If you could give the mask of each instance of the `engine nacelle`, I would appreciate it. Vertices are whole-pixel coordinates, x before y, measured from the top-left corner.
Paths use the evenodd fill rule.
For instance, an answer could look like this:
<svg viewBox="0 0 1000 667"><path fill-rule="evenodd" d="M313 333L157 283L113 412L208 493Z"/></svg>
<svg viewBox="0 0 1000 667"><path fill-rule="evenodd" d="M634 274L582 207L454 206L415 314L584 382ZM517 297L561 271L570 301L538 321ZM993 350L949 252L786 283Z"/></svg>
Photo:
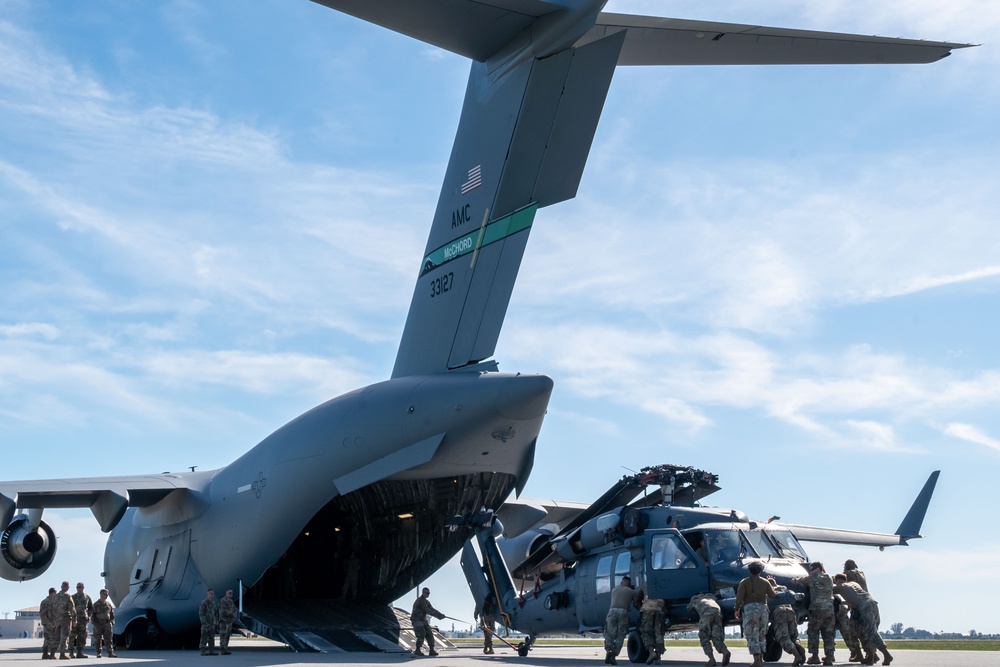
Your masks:
<svg viewBox="0 0 1000 667"><path fill-rule="evenodd" d="M28 515L23 514L15 516L0 536L0 577L10 581L26 581L36 578L47 570L55 556L57 543L55 534L51 527L43 521L39 521L37 529L32 530Z"/></svg>

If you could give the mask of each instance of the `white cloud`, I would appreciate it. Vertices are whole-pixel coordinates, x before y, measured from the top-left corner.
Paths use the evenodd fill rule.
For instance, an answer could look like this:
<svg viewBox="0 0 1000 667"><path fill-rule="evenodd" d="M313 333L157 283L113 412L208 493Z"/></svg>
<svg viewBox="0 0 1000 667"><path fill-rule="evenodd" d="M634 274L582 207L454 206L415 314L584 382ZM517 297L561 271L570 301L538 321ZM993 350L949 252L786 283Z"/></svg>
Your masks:
<svg viewBox="0 0 1000 667"><path fill-rule="evenodd" d="M973 425L955 422L947 425L944 430L946 434L965 441L984 446L995 451L1000 451L1000 440L989 436Z"/></svg>

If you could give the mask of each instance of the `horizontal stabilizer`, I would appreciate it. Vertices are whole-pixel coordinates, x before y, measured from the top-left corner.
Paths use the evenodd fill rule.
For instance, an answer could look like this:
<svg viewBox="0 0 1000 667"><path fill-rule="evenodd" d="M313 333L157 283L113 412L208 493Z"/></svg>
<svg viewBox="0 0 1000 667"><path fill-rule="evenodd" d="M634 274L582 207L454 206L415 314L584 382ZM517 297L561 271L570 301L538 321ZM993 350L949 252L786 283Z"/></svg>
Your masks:
<svg viewBox="0 0 1000 667"><path fill-rule="evenodd" d="M595 26L577 42L577 46L625 30L627 34L617 65L748 65L779 64L883 64L932 63L951 54L951 50L974 46L966 44L780 28L611 13L600 13Z"/></svg>
<svg viewBox="0 0 1000 667"><path fill-rule="evenodd" d="M536 0L313 0L320 4L482 63L532 24L536 19L564 8L558 4Z"/></svg>
<svg viewBox="0 0 1000 667"><path fill-rule="evenodd" d="M919 533L940 472L933 471L923 486L897 530L895 534L878 533L788 524L776 524L789 529L799 541L851 544L863 546L884 546L907 545L908 540L922 537Z"/></svg>

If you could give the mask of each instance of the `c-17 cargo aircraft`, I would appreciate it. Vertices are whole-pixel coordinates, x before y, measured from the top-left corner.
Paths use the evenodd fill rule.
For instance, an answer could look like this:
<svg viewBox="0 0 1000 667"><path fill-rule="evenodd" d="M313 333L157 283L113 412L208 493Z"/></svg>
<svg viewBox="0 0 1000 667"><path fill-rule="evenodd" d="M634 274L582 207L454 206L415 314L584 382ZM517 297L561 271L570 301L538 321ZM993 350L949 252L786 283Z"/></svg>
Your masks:
<svg viewBox="0 0 1000 667"><path fill-rule="evenodd" d="M100 478L0 482L0 577L21 582L41 576L56 557L57 537L42 517L44 509L88 507L108 537L103 577L117 608L115 631L129 646L168 645L198 632L198 604L206 588L243 590L243 624L298 648L315 647L317 639L347 646L397 647L406 641L388 605L457 554L469 533L445 529L447 518L499 507L511 492L524 489L553 384L549 376L502 372L493 357L519 266L537 210L575 196L614 71L618 66L657 65L931 63L969 45L606 13L598 0L316 0L324 5L466 57L472 61L464 105L424 254L420 259L410 308L390 379L335 398L290 421L230 464L218 470Z"/></svg>

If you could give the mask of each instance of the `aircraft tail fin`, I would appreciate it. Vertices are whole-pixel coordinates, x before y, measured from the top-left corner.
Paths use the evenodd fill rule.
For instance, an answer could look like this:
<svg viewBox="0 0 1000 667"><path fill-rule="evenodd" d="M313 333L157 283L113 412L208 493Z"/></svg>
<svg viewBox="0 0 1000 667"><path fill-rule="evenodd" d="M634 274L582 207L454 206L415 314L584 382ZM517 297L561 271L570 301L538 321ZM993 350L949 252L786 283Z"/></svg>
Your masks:
<svg viewBox="0 0 1000 667"><path fill-rule="evenodd" d="M490 71L485 63L473 62L460 122L391 377L442 372L471 365L493 356L536 210L575 196L618 57L624 34L617 34L582 47L568 49L546 59L528 59L502 72Z"/></svg>
<svg viewBox="0 0 1000 667"><path fill-rule="evenodd" d="M911 506L895 533L901 537L901 543L905 545L907 540L920 537L920 530L940 473L939 469L931 474Z"/></svg>

